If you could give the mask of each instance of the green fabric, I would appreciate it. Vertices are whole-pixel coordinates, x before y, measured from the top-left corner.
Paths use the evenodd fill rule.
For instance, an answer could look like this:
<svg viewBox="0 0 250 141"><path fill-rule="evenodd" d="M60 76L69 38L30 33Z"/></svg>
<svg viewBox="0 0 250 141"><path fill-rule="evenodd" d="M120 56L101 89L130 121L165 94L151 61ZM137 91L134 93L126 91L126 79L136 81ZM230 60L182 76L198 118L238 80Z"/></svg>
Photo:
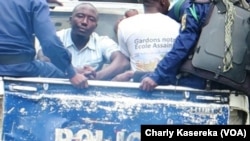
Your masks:
<svg viewBox="0 0 250 141"><path fill-rule="evenodd" d="M190 6L189 9L192 15L198 23L199 19L196 11L195 6L193 3L191 8Z"/></svg>
<svg viewBox="0 0 250 141"><path fill-rule="evenodd" d="M181 5L183 4L185 0L179 0L175 3L174 8L174 13L176 17L178 17L179 20L181 20L180 9Z"/></svg>

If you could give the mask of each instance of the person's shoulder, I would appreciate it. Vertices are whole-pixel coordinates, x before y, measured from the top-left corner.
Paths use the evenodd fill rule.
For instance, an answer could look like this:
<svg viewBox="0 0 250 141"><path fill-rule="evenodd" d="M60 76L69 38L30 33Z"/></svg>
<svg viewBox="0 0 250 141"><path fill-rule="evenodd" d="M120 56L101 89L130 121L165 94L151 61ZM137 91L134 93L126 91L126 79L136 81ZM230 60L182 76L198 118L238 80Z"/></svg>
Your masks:
<svg viewBox="0 0 250 141"><path fill-rule="evenodd" d="M162 14L160 13L158 18L162 20L163 21L170 23L175 23L179 24L179 23L168 15Z"/></svg>
<svg viewBox="0 0 250 141"><path fill-rule="evenodd" d="M135 15L131 17L125 18L122 20L121 20L119 24L133 24L137 22L138 20L139 22L142 16L142 14L138 14L136 15Z"/></svg>

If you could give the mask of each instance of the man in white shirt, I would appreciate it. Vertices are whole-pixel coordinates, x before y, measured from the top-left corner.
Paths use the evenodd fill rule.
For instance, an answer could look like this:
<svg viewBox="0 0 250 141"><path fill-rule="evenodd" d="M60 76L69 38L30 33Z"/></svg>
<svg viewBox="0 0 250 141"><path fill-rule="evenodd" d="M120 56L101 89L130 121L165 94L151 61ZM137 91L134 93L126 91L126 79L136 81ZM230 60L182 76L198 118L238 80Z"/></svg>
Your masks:
<svg viewBox="0 0 250 141"><path fill-rule="evenodd" d="M144 0L143 2L144 10L145 14L139 14L129 18L127 18L121 21L118 26L118 42L122 52L124 54L128 57L130 61L131 71L127 71L124 73L119 75L112 80L119 81L125 81L129 80L134 77L135 72L152 72L156 67L158 63L172 48L174 42L179 33L180 25L179 23L167 16L163 14L167 12L170 4L168 0Z"/></svg>
<svg viewBox="0 0 250 141"><path fill-rule="evenodd" d="M92 79L103 80L109 80L118 74L123 72L129 68L129 63L127 59L120 51L117 43L110 38L106 36L100 36L96 33L94 31L97 26L98 18L98 13L96 8L92 4L88 3L81 3L75 7L69 20L70 20L71 28L61 30L57 32L57 34L63 43L66 48L71 52L72 56L72 63L74 67L79 71L77 72L83 72L83 70L87 68L84 66L90 66L91 73L92 72L96 71L96 75L94 75ZM103 64L107 64L108 63L109 65L103 68ZM37 58L42 58L39 54Z"/></svg>

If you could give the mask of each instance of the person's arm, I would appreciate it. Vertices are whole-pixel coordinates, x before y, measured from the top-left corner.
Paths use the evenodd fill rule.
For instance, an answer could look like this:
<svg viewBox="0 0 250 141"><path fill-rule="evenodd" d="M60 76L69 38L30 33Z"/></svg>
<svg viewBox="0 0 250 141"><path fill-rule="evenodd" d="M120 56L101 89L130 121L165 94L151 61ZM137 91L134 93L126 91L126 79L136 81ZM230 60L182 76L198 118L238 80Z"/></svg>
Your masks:
<svg viewBox="0 0 250 141"><path fill-rule="evenodd" d="M171 79L175 79L175 77L177 74L180 67L183 62L187 57L197 42L202 28L202 26L205 21L206 14L209 9L208 4L196 4L196 11L200 11L197 13L198 17L202 17L198 23L191 13L189 9L186 9L186 17L183 21L181 26L181 30L179 36L177 37L172 49L169 53L165 55L163 59L160 61L155 70L150 76L155 82L159 84L164 80L169 80L171 83Z"/></svg>
<svg viewBox="0 0 250 141"><path fill-rule="evenodd" d="M125 71L125 72L114 77L111 81L119 81L123 82L124 81L130 81L132 78L133 82L141 82L142 79L144 75L148 74L146 73L151 73L149 72L145 72L139 71L127 70L129 71Z"/></svg>
<svg viewBox="0 0 250 141"><path fill-rule="evenodd" d="M33 20L34 32L40 43L44 54L45 56L49 57L52 63L64 72L68 73L69 78L73 77L74 74L75 76L75 72L71 64L71 54L64 48L62 43L56 34L56 30L50 18L49 9L48 5L43 3L38 3L39 5L40 6L36 6L36 10L34 11Z"/></svg>
<svg viewBox="0 0 250 141"><path fill-rule="evenodd" d="M99 71L98 71L96 75L96 79L101 80L107 80L111 79L116 76L116 75L121 73L128 69L130 65L128 60L120 51L116 51L112 53L111 58L111 63L109 64L105 67Z"/></svg>
<svg viewBox="0 0 250 141"><path fill-rule="evenodd" d="M132 70L128 70L124 72L115 76L111 81L121 81L119 82L130 81L133 77L135 72Z"/></svg>

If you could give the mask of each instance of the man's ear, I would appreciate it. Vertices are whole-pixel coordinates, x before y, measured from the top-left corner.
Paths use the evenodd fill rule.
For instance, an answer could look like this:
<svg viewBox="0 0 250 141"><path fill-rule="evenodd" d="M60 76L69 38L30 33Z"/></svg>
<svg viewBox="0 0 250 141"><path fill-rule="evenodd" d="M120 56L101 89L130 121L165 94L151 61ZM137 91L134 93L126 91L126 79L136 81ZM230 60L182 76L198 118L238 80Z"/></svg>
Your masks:
<svg viewBox="0 0 250 141"><path fill-rule="evenodd" d="M170 5L170 4L169 0L160 0L160 4L164 7L163 8L168 10Z"/></svg>
<svg viewBox="0 0 250 141"><path fill-rule="evenodd" d="M162 9L161 8L161 13L166 14L168 13L170 4L169 1L170 0L160 0L160 5Z"/></svg>

